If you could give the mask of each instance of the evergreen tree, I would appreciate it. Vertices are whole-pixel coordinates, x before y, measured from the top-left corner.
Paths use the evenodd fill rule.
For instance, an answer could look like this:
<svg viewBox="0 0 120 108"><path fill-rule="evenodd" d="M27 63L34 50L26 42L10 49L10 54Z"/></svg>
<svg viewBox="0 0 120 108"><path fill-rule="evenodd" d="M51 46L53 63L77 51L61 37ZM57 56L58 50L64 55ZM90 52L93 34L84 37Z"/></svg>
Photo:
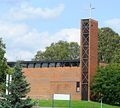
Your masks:
<svg viewBox="0 0 120 108"><path fill-rule="evenodd" d="M5 75L7 72L7 62L5 56L5 45L2 40L2 38L0 38L0 92L2 89L2 84L5 80L6 75Z"/></svg>
<svg viewBox="0 0 120 108"><path fill-rule="evenodd" d="M19 63L18 62L14 68L14 70L12 76L12 81L10 82L8 87L7 88L9 92L8 96L7 94L6 96L4 93L2 97L5 98L1 100L0 103L0 108L31 108L33 104L32 102L31 104L31 99L30 99L26 97L27 94L30 90L29 84L27 82L24 75L23 74L22 69Z"/></svg>

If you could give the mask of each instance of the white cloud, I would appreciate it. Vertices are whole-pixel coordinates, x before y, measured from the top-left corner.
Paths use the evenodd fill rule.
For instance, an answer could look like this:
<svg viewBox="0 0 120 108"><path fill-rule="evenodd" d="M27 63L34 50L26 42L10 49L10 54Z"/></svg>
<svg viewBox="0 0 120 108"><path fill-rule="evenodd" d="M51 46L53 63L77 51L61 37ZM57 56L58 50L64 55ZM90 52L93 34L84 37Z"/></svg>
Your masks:
<svg viewBox="0 0 120 108"><path fill-rule="evenodd" d="M62 35L63 39L64 39L68 41L69 42L74 42L72 41L77 42L78 42L79 45L80 43L80 29L72 28L66 28L68 29L63 29L55 34L56 37L61 37Z"/></svg>
<svg viewBox="0 0 120 108"><path fill-rule="evenodd" d="M0 37L2 37L6 45L6 57L8 60L9 61L14 61L19 59L24 60L31 60L34 56L38 50L43 50L53 42L56 42L60 40L64 40L69 42L74 41L80 43L79 39L80 35L80 33L79 29L75 28L64 28L55 33L51 34L48 32L47 31L41 32L35 28L33 28L29 25L26 23L24 23L26 20L37 19L45 19L45 20L49 19L53 19L59 17L59 15L61 15L64 10L64 6L65 5L61 4L56 7L52 8L47 8L35 7L28 5L28 2L22 4L22 3L27 0L21 0L22 1L21 3L20 0L7 0L4 1L5 3L10 2L10 3L18 1L21 4L20 8L19 5L15 5L10 10L8 14L6 11L6 18L4 14L3 17L0 18ZM1 3L2 1L3 0L0 0ZM16 8L14 7L16 6ZM23 24L22 22L23 21Z"/></svg>
<svg viewBox="0 0 120 108"><path fill-rule="evenodd" d="M120 19L118 18L113 18L115 19L111 19L105 22L106 25L111 27L112 28L118 33L120 34Z"/></svg>
<svg viewBox="0 0 120 108"><path fill-rule="evenodd" d="M9 23L7 21L7 23L3 21L0 21L0 36L4 36L6 38L4 39L9 39L14 38L19 35L20 36L21 36L26 33L28 28L27 25L23 24L17 24L13 23L15 24Z"/></svg>
<svg viewBox="0 0 120 108"><path fill-rule="evenodd" d="M12 49L14 50L10 49L10 51L7 51L6 56L8 60L8 61L21 60L30 60L30 58L34 56L34 53L29 51L30 50L24 50Z"/></svg>
<svg viewBox="0 0 120 108"><path fill-rule="evenodd" d="M18 4L23 2L27 2L29 0L0 0L0 3L9 4L13 5Z"/></svg>
<svg viewBox="0 0 120 108"><path fill-rule="evenodd" d="M1 35L4 41L5 39L6 47L7 47L6 52L6 56L9 61L13 61L17 59L27 60L31 60L34 56L37 51L40 50L44 50L46 46L49 46L52 42L56 42L60 40L64 40L69 42L74 41L80 43L79 38L80 40L80 33L79 29L73 28L66 28L59 31L55 33L51 34L50 34L47 32L40 32L36 29L35 28L31 29L26 25L24 24L14 24L2 22L0 24L0 37Z"/></svg>
<svg viewBox="0 0 120 108"><path fill-rule="evenodd" d="M64 10L64 6L65 5L61 4L54 8L46 8L34 7L27 4L23 4L25 5L21 5L21 6L16 8L12 8L9 13L9 18L11 18L13 20L19 20L34 19L52 19L57 18L60 14L61 16L61 14Z"/></svg>
<svg viewBox="0 0 120 108"><path fill-rule="evenodd" d="M0 2L16 2L25 1L27 0L0 0Z"/></svg>

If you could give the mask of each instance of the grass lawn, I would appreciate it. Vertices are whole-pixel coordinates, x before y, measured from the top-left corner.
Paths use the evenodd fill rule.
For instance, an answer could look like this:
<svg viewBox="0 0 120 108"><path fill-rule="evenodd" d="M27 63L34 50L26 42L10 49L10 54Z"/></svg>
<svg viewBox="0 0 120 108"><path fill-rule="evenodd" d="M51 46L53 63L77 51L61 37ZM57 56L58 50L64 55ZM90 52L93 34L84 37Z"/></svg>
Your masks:
<svg viewBox="0 0 120 108"><path fill-rule="evenodd" d="M95 102L91 102L90 100L90 102L84 101L71 101L71 108L100 108L100 103ZM50 100L39 100L38 102L39 106L44 107L52 107L52 101ZM55 101L54 102L55 107L60 107L67 108L69 104L69 101L57 101L59 100ZM108 105L107 104L103 104L103 108L120 108L120 107Z"/></svg>

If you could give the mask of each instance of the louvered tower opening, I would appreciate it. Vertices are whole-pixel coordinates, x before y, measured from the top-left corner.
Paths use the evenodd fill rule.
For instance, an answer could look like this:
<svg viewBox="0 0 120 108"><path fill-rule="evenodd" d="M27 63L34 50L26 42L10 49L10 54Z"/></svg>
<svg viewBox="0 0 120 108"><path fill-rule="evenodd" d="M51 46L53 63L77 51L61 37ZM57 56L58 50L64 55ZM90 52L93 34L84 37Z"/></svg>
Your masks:
<svg viewBox="0 0 120 108"><path fill-rule="evenodd" d="M88 100L88 66L89 52L89 19L85 19L87 20L82 20L81 24L82 22L81 29L83 31L81 31L82 49L81 48L82 52L81 51L82 55L81 53L82 58L81 56L81 61L82 65L81 63L82 68L81 66L82 70L82 77L81 75L82 79L82 95L81 93L82 97L82 100Z"/></svg>

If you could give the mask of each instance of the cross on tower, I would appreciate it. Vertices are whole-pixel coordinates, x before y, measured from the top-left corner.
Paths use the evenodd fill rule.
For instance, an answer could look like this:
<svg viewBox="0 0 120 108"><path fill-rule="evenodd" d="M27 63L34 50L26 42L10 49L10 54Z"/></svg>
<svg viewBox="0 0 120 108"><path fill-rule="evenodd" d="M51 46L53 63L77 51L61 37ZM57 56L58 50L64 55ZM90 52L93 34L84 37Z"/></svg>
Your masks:
<svg viewBox="0 0 120 108"><path fill-rule="evenodd" d="M91 19L92 15L92 10L96 8L92 7L91 3L90 5L89 10L90 14L89 12L90 16L89 16Z"/></svg>

